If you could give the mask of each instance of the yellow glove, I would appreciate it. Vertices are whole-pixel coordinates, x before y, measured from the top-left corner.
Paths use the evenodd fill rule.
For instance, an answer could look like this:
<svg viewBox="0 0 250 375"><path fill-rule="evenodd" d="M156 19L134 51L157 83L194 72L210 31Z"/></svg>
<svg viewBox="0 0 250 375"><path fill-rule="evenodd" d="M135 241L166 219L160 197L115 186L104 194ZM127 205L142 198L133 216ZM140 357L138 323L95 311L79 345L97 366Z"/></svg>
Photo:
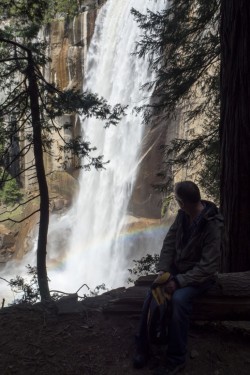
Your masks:
<svg viewBox="0 0 250 375"><path fill-rule="evenodd" d="M152 289L157 287L158 286L162 284L164 284L168 282L171 275L169 272L165 272L162 274L157 276L157 277L154 281L152 285Z"/></svg>
<svg viewBox="0 0 250 375"><path fill-rule="evenodd" d="M153 283L151 287L152 291L152 294L158 305L164 304L166 301L166 299L169 300L171 299L171 294L165 292L165 286L169 280L171 275L169 272L165 272L157 277Z"/></svg>

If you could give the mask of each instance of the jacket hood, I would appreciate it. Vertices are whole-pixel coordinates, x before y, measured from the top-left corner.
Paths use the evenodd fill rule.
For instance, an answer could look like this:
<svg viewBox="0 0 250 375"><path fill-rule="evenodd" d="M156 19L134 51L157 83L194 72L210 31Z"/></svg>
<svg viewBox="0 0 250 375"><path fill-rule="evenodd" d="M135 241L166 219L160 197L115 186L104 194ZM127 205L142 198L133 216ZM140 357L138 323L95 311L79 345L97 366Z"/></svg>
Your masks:
<svg viewBox="0 0 250 375"><path fill-rule="evenodd" d="M223 217L219 211L219 210L216 205L212 202L205 200L200 201L205 205L205 208L203 213L202 216L205 220L213 220L215 219L222 222L224 221L223 218Z"/></svg>
<svg viewBox="0 0 250 375"><path fill-rule="evenodd" d="M196 231L200 231L203 226L204 226L206 222L214 220L218 221L218 225L222 228L224 220L216 205L212 202L205 200L201 200L201 201L205 207L201 214L200 215L198 222L196 223L197 227ZM185 212L184 210L180 209L178 213L179 217L180 217L183 224L184 226L188 216Z"/></svg>

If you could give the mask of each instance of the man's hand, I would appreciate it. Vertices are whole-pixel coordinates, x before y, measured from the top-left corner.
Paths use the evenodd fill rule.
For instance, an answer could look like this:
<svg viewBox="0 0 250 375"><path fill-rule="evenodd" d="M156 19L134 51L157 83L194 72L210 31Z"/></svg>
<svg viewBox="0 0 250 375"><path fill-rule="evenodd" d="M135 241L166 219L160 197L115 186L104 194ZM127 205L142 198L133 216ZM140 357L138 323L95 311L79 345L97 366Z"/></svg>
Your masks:
<svg viewBox="0 0 250 375"><path fill-rule="evenodd" d="M159 271L158 274L157 278L154 281L152 285L155 287L159 284L159 285L164 284L168 281L169 277L171 277L170 273L163 271Z"/></svg>
<svg viewBox="0 0 250 375"><path fill-rule="evenodd" d="M178 285L176 281L173 279L172 279L168 282L167 283L165 287L164 286L164 291L172 295L175 291L177 288L178 290Z"/></svg>

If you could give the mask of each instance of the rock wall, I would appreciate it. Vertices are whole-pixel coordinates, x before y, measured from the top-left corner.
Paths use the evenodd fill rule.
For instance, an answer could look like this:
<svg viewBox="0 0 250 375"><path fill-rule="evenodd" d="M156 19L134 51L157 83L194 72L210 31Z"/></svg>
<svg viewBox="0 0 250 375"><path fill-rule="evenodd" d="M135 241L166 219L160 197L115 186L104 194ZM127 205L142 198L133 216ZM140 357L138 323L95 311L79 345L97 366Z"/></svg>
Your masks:
<svg viewBox="0 0 250 375"><path fill-rule="evenodd" d="M177 211L178 207L173 199L169 203L167 211L163 215L163 203L166 198L166 182L171 195L174 184L179 181L190 180L197 182L198 171L202 169L202 161L197 159L197 162L191 161L183 167L166 165L166 149L174 139L192 139L194 136L202 133L202 129L201 125L203 122L203 118L196 118L193 122L187 124L185 112L180 111L173 116L169 116L164 113L158 113L147 126L141 148L139 169L133 192L129 206L130 213L138 217L152 218L159 219L165 216L164 220L171 221L173 216ZM206 198L206 196L201 190L202 197Z"/></svg>
<svg viewBox="0 0 250 375"><path fill-rule="evenodd" d="M89 44L94 31L95 21L99 8L106 1L102 0L91 0L87 1L82 1L82 12L72 19L64 18L56 19L46 26L40 33L39 38L47 42L47 55L51 60L46 66L43 73L47 81L55 83L61 89L74 89L83 90L84 73L86 62L86 57ZM62 144L61 140L56 132L53 136L54 142L54 148L51 155L45 154L44 157L46 171L49 173L56 170L61 170L61 164L64 160L57 161L54 155L58 155L58 145ZM71 123L71 129L65 129L63 136L66 140L79 135L80 129L78 118L72 114L70 114L57 119L57 123ZM30 190L34 190L34 181L31 177L33 174L32 170L26 172L22 178L22 183L25 189ZM31 150L25 157L23 164L28 167L33 164L33 153ZM77 174L74 170L74 162L68 166L68 171L73 174Z"/></svg>
<svg viewBox="0 0 250 375"><path fill-rule="evenodd" d="M161 184L162 186L166 183L166 178L172 177L172 171L164 165L165 155L164 146L169 144L172 140L178 136L180 124L180 119L178 116L173 119L169 119L163 114L154 117L150 123L146 127L146 131L142 143L140 157L140 164L134 189L129 206L129 209L135 216L140 217L160 219L162 216L162 203L164 194L161 190Z"/></svg>

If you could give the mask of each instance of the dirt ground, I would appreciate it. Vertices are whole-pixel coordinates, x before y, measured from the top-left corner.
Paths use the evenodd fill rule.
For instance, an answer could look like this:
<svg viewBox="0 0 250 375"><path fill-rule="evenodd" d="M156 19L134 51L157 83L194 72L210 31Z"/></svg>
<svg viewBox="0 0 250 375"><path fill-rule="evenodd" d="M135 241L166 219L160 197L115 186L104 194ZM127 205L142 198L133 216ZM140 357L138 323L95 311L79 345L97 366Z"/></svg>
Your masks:
<svg viewBox="0 0 250 375"><path fill-rule="evenodd" d="M5 308L0 310L0 375L16 374L25 375L33 374L50 375L58 374L63 375L152 375L152 369L158 359L152 360L145 369L137 370L133 369L131 360L134 348L134 339L138 318L122 315L118 316L104 315L100 310L91 311L87 310L79 313L69 314L60 314L54 309L43 309L41 305L29 306L20 305L13 307ZM235 329L229 326L215 324L197 325L191 327L189 338L188 359L186 368L182 371L182 375L250 375L250 333L244 329ZM158 356L164 358L163 347L156 350Z"/></svg>

